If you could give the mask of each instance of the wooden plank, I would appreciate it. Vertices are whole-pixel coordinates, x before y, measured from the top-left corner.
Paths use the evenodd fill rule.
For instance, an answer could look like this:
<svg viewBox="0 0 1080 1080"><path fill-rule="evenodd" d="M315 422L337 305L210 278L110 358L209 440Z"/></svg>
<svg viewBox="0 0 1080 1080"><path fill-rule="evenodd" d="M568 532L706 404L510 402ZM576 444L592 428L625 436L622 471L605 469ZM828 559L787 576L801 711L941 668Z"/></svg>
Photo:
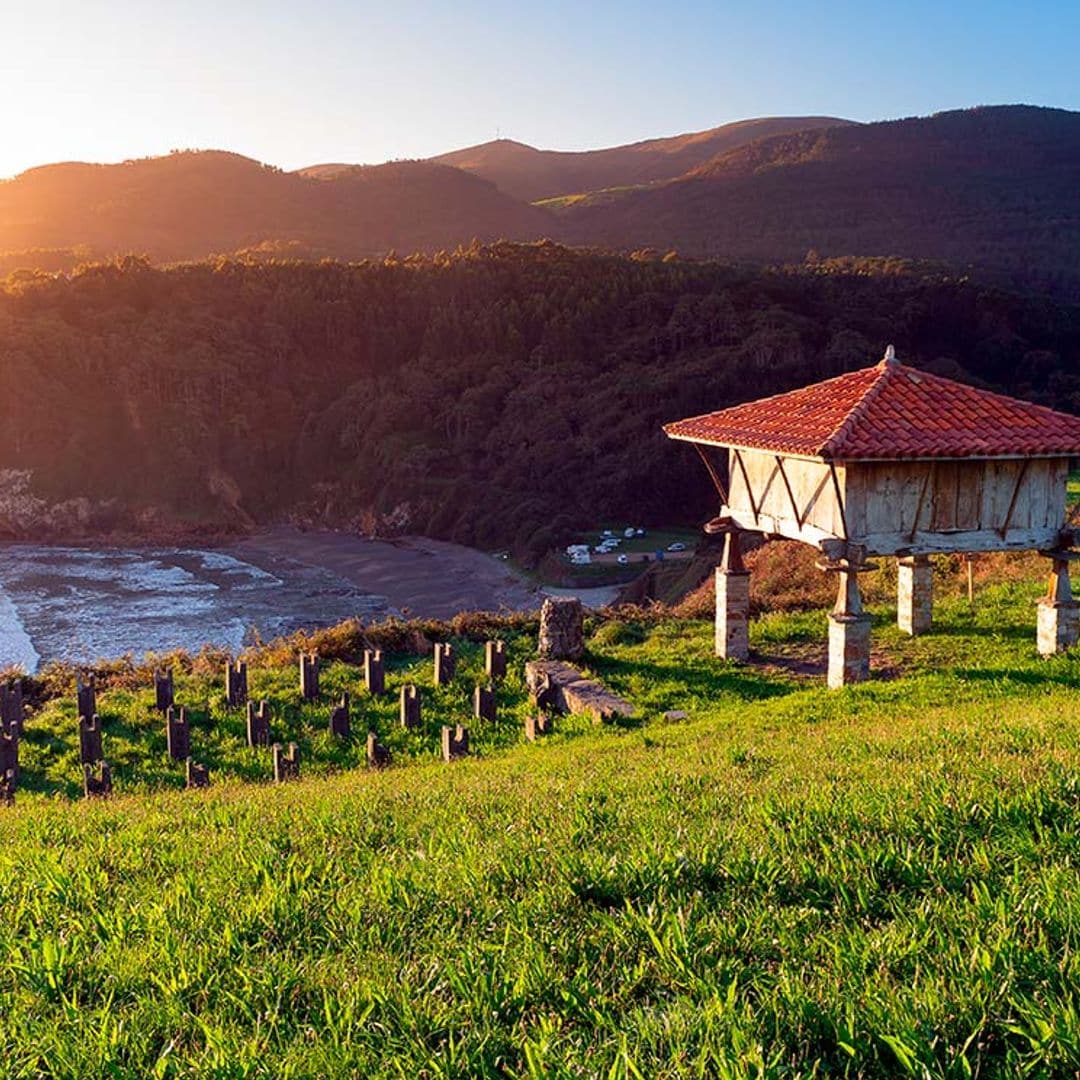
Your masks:
<svg viewBox="0 0 1080 1080"><path fill-rule="evenodd" d="M985 470L982 462L963 463L958 474L956 514L956 528L969 530L980 528L980 516L983 478Z"/></svg>
<svg viewBox="0 0 1080 1080"><path fill-rule="evenodd" d="M1030 461L1026 459L1020 463L1015 476L1009 503L1005 515L999 528L999 532L1004 540L1013 521L1015 515L1022 524L1021 528L1027 527L1029 502L1021 497L1025 487L1025 481Z"/></svg>
<svg viewBox="0 0 1080 1080"><path fill-rule="evenodd" d="M937 465L930 493L932 511L930 515L931 529L935 531L949 531L957 529L958 464L954 462L942 462Z"/></svg>
<svg viewBox="0 0 1080 1080"><path fill-rule="evenodd" d="M1059 530L1055 527L1010 529L1004 539L997 529L964 530L947 533L920 530L914 533L867 534L852 538L866 545L869 555L944 554L948 553L1035 550L1056 543Z"/></svg>
<svg viewBox="0 0 1080 1080"><path fill-rule="evenodd" d="M756 518L750 511L729 506L722 509L722 513L730 517L738 528L751 532L756 531L800 541L817 547L825 540L834 540L843 541L842 537L837 536L807 522L800 529L790 517L783 518L761 513Z"/></svg>

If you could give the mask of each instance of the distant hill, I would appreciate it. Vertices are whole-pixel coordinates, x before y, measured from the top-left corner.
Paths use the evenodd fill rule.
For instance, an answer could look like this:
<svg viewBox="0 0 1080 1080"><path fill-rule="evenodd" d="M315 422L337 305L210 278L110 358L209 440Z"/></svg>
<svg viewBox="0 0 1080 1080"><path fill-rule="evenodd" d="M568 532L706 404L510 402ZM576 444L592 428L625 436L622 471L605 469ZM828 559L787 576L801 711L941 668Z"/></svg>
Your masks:
<svg viewBox="0 0 1080 1080"><path fill-rule="evenodd" d="M698 133L586 153L555 153L504 140L432 159L363 166L328 163L291 173L222 151L186 152L114 165L60 164L33 169L0 184L0 275L26 266L61 271L89 258L135 251L161 262L240 252L262 257L358 259L388 252L433 252L480 240L551 240L618 251L642 249L755 263L891 256L946 264L1004 284L1080 297L1080 112L1006 105L945 113L923 118L860 125L818 117L757 119ZM555 191L565 193L533 204L525 200Z"/></svg>
<svg viewBox="0 0 1080 1080"><path fill-rule="evenodd" d="M509 195L528 201L613 187L638 185L676 178L723 153L765 137L848 124L852 121L826 117L768 117L740 121L704 131L590 151L570 152L543 150L505 138L441 155L431 160L465 170L493 182ZM341 166L316 166L315 170L332 170Z"/></svg>
<svg viewBox="0 0 1080 1080"><path fill-rule="evenodd" d="M139 250L158 260L176 260L263 246L350 259L394 249L409 251L452 247L472 239L535 238L549 231L551 223L545 212L512 199L489 182L462 171L432 162L396 162L379 166L346 168L324 182L264 165L242 156L218 151L190 152L109 165L66 163L32 169L0 184L0 252L82 248L101 254Z"/></svg>
<svg viewBox="0 0 1080 1080"><path fill-rule="evenodd" d="M823 256L888 254L937 260L1002 273L1026 284L1080 286L1080 112L1009 105L943 113L931 117L802 132L756 141L710 158L679 179L647 190L605 193L568 202L563 211L577 240L615 247L653 246L693 255L712 255L751 260L802 260L811 248Z"/></svg>

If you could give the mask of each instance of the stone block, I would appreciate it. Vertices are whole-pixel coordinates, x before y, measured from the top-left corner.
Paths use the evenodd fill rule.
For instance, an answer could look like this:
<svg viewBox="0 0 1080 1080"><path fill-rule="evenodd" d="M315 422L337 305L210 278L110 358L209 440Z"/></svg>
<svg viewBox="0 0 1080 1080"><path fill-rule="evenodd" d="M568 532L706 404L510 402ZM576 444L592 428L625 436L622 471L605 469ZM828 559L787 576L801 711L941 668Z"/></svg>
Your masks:
<svg viewBox="0 0 1080 1080"><path fill-rule="evenodd" d="M870 654L871 618L867 615L843 615L829 614L829 643L827 685L831 688L838 688L867 680L870 673Z"/></svg>
<svg viewBox="0 0 1080 1080"><path fill-rule="evenodd" d="M15 680L7 685L0 685L0 728L5 733L21 739L23 733L25 709L22 684L21 680Z"/></svg>
<svg viewBox="0 0 1080 1080"><path fill-rule="evenodd" d="M271 742L270 723L270 711L268 702L264 700L257 705L251 701L247 701L247 740L249 747L264 746L269 746Z"/></svg>
<svg viewBox="0 0 1080 1080"><path fill-rule="evenodd" d="M447 685L452 682L456 672L457 657L453 645L449 643L434 643L434 685L439 686Z"/></svg>
<svg viewBox="0 0 1080 1080"><path fill-rule="evenodd" d="M186 763L186 785L187 789L206 788L210 787L210 779L209 770L207 766L203 764L196 763L189 757Z"/></svg>
<svg viewBox="0 0 1080 1080"><path fill-rule="evenodd" d="M583 610L580 600L575 597L547 597L541 607L538 646L538 656L545 659L577 660L584 654Z"/></svg>
<svg viewBox="0 0 1080 1080"><path fill-rule="evenodd" d="M77 676L77 713L79 717L89 720L96 715L96 683L94 675L90 675L85 679L81 676Z"/></svg>
<svg viewBox="0 0 1080 1080"><path fill-rule="evenodd" d="M525 717L525 736L528 741L532 742L536 741L538 737L549 734L553 729L553 721L549 714L542 712Z"/></svg>
<svg viewBox="0 0 1080 1080"><path fill-rule="evenodd" d="M350 701L348 693L343 692L338 704L332 708L329 723L329 732L331 736L340 739L348 739L351 733L350 714Z"/></svg>
<svg viewBox="0 0 1080 1080"><path fill-rule="evenodd" d="M563 661L549 660L532 660L525 665L526 683L535 702L539 708L579 714L591 714L596 721L609 720L618 716L631 718L636 713L632 705L606 688L598 681L586 678L577 668Z"/></svg>
<svg viewBox="0 0 1080 1080"><path fill-rule="evenodd" d="M226 695L228 707L235 708L243 706L248 700L247 664L241 661L237 661L226 666Z"/></svg>
<svg viewBox="0 0 1080 1080"><path fill-rule="evenodd" d="M369 731L367 738L367 764L369 768L384 768L391 764L391 755L389 749L379 741L374 731Z"/></svg>
<svg viewBox="0 0 1080 1080"><path fill-rule="evenodd" d="M474 690L473 701L473 713L475 718L494 723L497 715L496 696L492 686L485 687L477 685Z"/></svg>
<svg viewBox="0 0 1080 1080"><path fill-rule="evenodd" d="M401 687L400 694L400 723L403 728L410 729L419 727L421 719L421 699L419 689L414 685L409 684Z"/></svg>
<svg viewBox="0 0 1080 1080"><path fill-rule="evenodd" d="M504 678L507 670L507 662L506 643L501 640L490 640L485 643L485 670L489 680L494 681Z"/></svg>
<svg viewBox="0 0 1080 1080"><path fill-rule="evenodd" d="M99 718L95 715L89 719L83 717L79 718L80 761L84 766L91 765L102 760L103 756L102 747L102 727Z"/></svg>
<svg viewBox="0 0 1080 1080"><path fill-rule="evenodd" d="M1040 600L1037 606L1037 646L1039 654L1044 657L1064 652L1076 644L1080 627L1080 608L1074 603L1053 603L1046 600Z"/></svg>
<svg viewBox="0 0 1080 1080"><path fill-rule="evenodd" d="M309 654L299 654L299 681L301 697L306 701L317 701L320 695L319 678L319 671L320 667L319 658L314 652Z"/></svg>
<svg viewBox="0 0 1080 1080"><path fill-rule="evenodd" d="M933 600L933 568L929 557L925 555L898 558L897 605L897 619L899 628L912 636L927 632L931 629Z"/></svg>
<svg viewBox="0 0 1080 1080"><path fill-rule="evenodd" d="M174 705L174 677L172 668L164 671L154 670L155 707L159 712L164 712Z"/></svg>
<svg viewBox="0 0 1080 1080"><path fill-rule="evenodd" d="M89 764L83 764L84 784L84 797L89 798L101 798L108 797L112 792L111 768L108 763L102 760L95 765Z"/></svg>
<svg viewBox="0 0 1080 1080"><path fill-rule="evenodd" d="M298 779L300 775L300 752L298 746L294 743L289 743L287 753L281 744L274 744L272 752L274 781L280 783Z"/></svg>
<svg viewBox="0 0 1080 1080"><path fill-rule="evenodd" d="M12 773L17 782L19 774L19 739L16 735L0 732L0 776Z"/></svg>
<svg viewBox="0 0 1080 1080"><path fill-rule="evenodd" d="M363 663L365 684L369 693L375 696L380 696L385 693L385 668L382 650L365 650Z"/></svg>
<svg viewBox="0 0 1080 1080"><path fill-rule="evenodd" d="M715 576L715 655L724 659L745 661L749 656L750 576L748 571L735 571L716 568Z"/></svg>
<svg viewBox="0 0 1080 1080"><path fill-rule="evenodd" d="M442 755L444 762L450 762L469 755L469 734L468 729L459 724L454 728L447 726L442 727Z"/></svg>
<svg viewBox="0 0 1080 1080"><path fill-rule="evenodd" d="M165 718L167 749L170 758L179 761L188 759L190 755L190 727L185 708L177 709L171 705L166 709Z"/></svg>

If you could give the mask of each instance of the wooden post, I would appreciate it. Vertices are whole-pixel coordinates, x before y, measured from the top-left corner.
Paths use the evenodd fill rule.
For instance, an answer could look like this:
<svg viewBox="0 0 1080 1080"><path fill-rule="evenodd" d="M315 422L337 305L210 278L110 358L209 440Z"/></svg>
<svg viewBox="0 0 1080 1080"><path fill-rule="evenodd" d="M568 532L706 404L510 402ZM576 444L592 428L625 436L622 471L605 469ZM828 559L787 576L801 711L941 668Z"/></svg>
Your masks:
<svg viewBox="0 0 1080 1080"><path fill-rule="evenodd" d="M968 601L970 606L974 607L974 556L970 554L965 557L966 566L967 588Z"/></svg>
<svg viewBox="0 0 1080 1080"><path fill-rule="evenodd" d="M715 572L715 654L723 659L746 660L749 656L748 626L750 603L749 590L750 576L742 561L739 533L733 529L726 534L722 562Z"/></svg>

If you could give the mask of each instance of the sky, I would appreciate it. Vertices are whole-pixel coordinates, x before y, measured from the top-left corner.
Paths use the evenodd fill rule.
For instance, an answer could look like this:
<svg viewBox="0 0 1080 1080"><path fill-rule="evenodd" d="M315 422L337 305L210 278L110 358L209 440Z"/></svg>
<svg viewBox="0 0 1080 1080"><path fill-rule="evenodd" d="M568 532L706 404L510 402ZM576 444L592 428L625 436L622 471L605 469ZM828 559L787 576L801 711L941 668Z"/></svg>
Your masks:
<svg viewBox="0 0 1080 1080"><path fill-rule="evenodd" d="M1028 103L1080 109L1080 2L980 3L958 0L839 3L753 2L479 2L475 0L257 0L0 0L0 178L32 166L62 160L116 161L187 148L225 148L289 169L328 161L369 162L429 156L503 136L549 149L586 149L707 128L738 119L767 115L833 115L859 120L889 119L981 104Z"/></svg>

